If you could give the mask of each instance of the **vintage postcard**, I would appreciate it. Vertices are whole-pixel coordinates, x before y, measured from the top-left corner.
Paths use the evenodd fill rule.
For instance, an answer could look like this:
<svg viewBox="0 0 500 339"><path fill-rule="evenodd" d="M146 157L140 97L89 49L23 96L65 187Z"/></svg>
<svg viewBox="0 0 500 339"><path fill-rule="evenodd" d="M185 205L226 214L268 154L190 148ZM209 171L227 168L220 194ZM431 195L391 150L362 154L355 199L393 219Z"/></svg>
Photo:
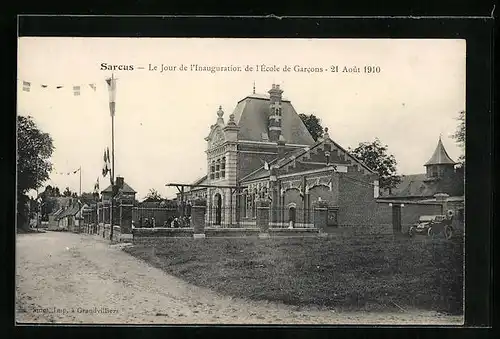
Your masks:
<svg viewBox="0 0 500 339"><path fill-rule="evenodd" d="M464 324L464 177L466 40L442 39L312 39L104 38L20 37L18 54L17 151L16 324L347 324Z"/></svg>

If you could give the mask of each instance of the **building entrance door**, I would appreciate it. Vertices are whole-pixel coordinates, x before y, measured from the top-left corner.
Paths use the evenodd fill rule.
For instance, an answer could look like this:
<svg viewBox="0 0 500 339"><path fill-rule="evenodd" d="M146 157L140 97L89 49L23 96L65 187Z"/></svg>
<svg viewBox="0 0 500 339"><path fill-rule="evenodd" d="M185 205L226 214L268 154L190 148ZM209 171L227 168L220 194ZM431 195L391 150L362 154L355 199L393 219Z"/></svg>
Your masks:
<svg viewBox="0 0 500 339"><path fill-rule="evenodd" d="M222 199L220 194L218 192L215 196L215 225L221 225L221 221L222 205Z"/></svg>
<svg viewBox="0 0 500 339"><path fill-rule="evenodd" d="M296 218L296 208L294 207L290 207L289 210L289 227L292 228L295 226Z"/></svg>
<svg viewBox="0 0 500 339"><path fill-rule="evenodd" d="M392 208L392 218L393 230L394 234L401 233L402 229L401 216L401 205L398 205L394 204Z"/></svg>

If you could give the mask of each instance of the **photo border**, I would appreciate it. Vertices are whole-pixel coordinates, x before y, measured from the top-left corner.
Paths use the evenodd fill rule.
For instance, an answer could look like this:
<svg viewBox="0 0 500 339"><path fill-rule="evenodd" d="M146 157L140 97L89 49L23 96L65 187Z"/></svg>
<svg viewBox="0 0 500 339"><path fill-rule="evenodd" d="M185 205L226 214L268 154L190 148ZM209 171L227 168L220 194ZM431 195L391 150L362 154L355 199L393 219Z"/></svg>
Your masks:
<svg viewBox="0 0 500 339"><path fill-rule="evenodd" d="M334 18L246 17L124 16L55 16L23 15L18 18L20 36L59 37L195 37L228 38L392 38L400 39L425 38L467 39L466 91L466 109L468 113L466 124L466 157L467 161L465 205L466 219L472 219L466 229L465 326L490 326L492 317L491 311L492 253L491 249L493 208L492 201L493 165L492 158L493 113L492 58L493 20L482 18L350 18L338 17ZM14 138L8 142L14 144L6 149L13 151L9 156L12 167L9 180L15 193L15 128L16 82L12 80L14 104L12 123ZM277 327L295 331L317 328L355 327L364 332L373 326L368 325L338 326L323 325L319 326L281 326L251 325L257 335L260 328ZM4 227L10 234L3 238L13 240L10 246L15 245L15 227ZM201 328L235 328L241 326L223 325L208 325ZM380 325L376 328L408 327ZM15 266L12 266L11 276L15 278ZM175 325L153 325L164 327L180 327ZM15 199L11 199L11 205L15 211ZM10 216L11 224L15 217L13 211ZM16 77L16 71L13 67L12 79ZM415 326L422 329L430 326ZM184 327L200 328L196 325ZM15 254L13 246L10 253ZM126 331L132 330L127 326Z"/></svg>

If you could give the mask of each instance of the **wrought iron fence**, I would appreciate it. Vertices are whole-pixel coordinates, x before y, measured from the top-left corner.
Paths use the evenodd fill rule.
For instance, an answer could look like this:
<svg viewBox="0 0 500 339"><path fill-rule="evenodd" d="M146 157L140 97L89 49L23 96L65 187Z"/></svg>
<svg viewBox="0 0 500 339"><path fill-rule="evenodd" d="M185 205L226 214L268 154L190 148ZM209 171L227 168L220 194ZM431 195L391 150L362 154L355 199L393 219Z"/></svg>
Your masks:
<svg viewBox="0 0 500 339"><path fill-rule="evenodd" d="M305 228L314 227L315 221L318 222L319 215L314 209L292 208L288 208L282 207L276 208L256 207L252 209L248 209L225 207L219 208L215 206L208 206L205 212L205 227L211 227L234 228L259 228L259 223L258 218L264 218L269 223L269 227L276 228L286 228L290 227L297 228ZM325 218L324 223L327 223L326 217L326 213L320 216Z"/></svg>

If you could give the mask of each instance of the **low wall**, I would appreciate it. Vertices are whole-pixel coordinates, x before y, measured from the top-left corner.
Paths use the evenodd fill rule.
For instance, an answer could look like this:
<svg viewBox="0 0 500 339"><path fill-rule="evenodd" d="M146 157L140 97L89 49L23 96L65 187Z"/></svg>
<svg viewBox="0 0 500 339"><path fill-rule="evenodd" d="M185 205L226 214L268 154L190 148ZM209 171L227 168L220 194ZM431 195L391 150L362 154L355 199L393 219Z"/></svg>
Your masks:
<svg viewBox="0 0 500 339"><path fill-rule="evenodd" d="M260 232L259 228L252 227L254 228L205 228L205 236L208 237L247 237L252 236L257 237Z"/></svg>
<svg viewBox="0 0 500 339"><path fill-rule="evenodd" d="M142 243L149 242L166 238L181 238L192 237L194 236L194 232L193 228L135 228L132 230L133 240L134 243ZM253 237L257 238L261 232L258 228L205 228L205 237ZM313 228L296 228L292 229L284 228L269 228L269 235L278 237L283 236L294 237L299 237L316 236L320 233L319 229Z"/></svg>
<svg viewBox="0 0 500 339"><path fill-rule="evenodd" d="M309 227L305 228L295 228L291 229L285 228L270 228L269 231L270 236L298 236L302 237L311 236L317 236L320 232L321 231L317 228L312 228Z"/></svg>
<svg viewBox="0 0 500 339"><path fill-rule="evenodd" d="M134 239L140 237L193 237L193 228L189 227L183 228L172 228L158 227L156 228L133 228L132 233Z"/></svg>

